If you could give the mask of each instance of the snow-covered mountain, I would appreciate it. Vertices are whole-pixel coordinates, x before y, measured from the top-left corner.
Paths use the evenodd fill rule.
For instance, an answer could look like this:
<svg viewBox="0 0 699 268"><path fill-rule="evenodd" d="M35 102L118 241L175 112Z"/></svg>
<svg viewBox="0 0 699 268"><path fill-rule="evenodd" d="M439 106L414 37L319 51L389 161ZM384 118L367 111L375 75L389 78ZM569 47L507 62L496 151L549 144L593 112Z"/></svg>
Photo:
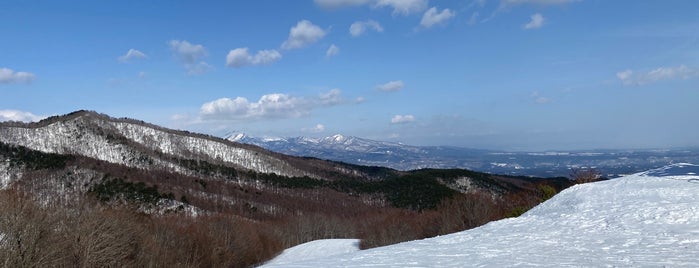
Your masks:
<svg viewBox="0 0 699 268"><path fill-rule="evenodd" d="M484 164L475 156L484 155L489 151L481 150L442 146L414 146L393 142L379 141L357 137L338 134L332 136L316 138L310 137L289 137L285 138L271 137L258 138L249 136L243 133L235 132L227 135L226 139L237 142L256 145L272 151L299 156L307 156L344 162L361 165L389 167L400 170L413 170L423 168L477 168Z"/></svg>
<svg viewBox="0 0 699 268"><path fill-rule="evenodd" d="M283 151L288 151L300 153L318 151L339 151L352 152L366 154L376 154L391 155L403 153L413 153L424 154L428 152L421 147L405 145L400 143L378 141L351 136L346 136L339 134L331 136L318 138L306 137L299 137L281 138L273 137L261 138L251 137L243 133L232 133L227 136L227 140L238 142L252 144L267 148L271 148Z"/></svg>
<svg viewBox="0 0 699 268"><path fill-rule="evenodd" d="M291 137L287 138L269 137L264 138L252 137L240 132L234 132L225 136L228 140L255 145L277 152L298 156L307 156L361 165L389 167L400 170L412 170L424 168L461 168L496 174L506 174L518 176L531 176L550 177L570 175L571 169L592 167L598 169L607 177L615 177L661 167L672 163L691 162L699 162L699 148L688 148L664 150L604 150L525 152L509 152L445 146L415 146L398 143L373 140L339 134L323 138L300 137Z"/></svg>
<svg viewBox="0 0 699 268"><path fill-rule="evenodd" d="M313 259L306 259L302 256L293 256L298 252L305 253L304 244L282 254L278 260L271 261L265 267L520 267L524 266L565 267L699 267L699 174L699 165L685 164L677 164L616 179L574 186L564 191L519 217L492 222L479 228L443 236L361 251L351 250L353 240L329 240L310 243L308 247L321 248L324 242L347 253L337 254L327 251Z"/></svg>

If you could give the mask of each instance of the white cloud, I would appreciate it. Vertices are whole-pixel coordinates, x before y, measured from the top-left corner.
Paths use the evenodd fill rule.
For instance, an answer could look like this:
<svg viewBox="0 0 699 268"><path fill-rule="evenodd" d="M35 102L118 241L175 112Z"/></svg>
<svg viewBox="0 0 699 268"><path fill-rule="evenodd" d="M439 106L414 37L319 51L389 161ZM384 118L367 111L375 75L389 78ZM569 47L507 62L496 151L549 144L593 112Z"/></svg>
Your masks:
<svg viewBox="0 0 699 268"><path fill-rule="evenodd" d="M392 14L394 15L408 15L421 12L428 8L428 0L314 0L315 3L322 8L333 9L366 5L369 5L373 8L380 8L387 7L393 9Z"/></svg>
<svg viewBox="0 0 699 268"><path fill-rule="evenodd" d="M442 24L455 16L455 13L448 9L449 8L443 9L440 13L435 6L425 12L421 20L420 25L425 28L429 28L435 25Z"/></svg>
<svg viewBox="0 0 699 268"><path fill-rule="evenodd" d="M290 30L288 38L286 41L284 41L281 47L284 49L296 49L301 48L316 42L323 38L327 34L323 29L307 20L301 20L294 26Z"/></svg>
<svg viewBox="0 0 699 268"><path fill-rule="evenodd" d="M640 86L645 85L662 80L688 79L692 78L699 77L699 70L693 69L684 65L680 65L675 67L663 67L657 68L648 72L635 75L632 70L625 70L617 73L616 76L624 85L636 85Z"/></svg>
<svg viewBox="0 0 699 268"><path fill-rule="evenodd" d="M331 44L331 46L327 49L326 53L326 57L331 57L336 55L339 54L340 50L335 44Z"/></svg>
<svg viewBox="0 0 699 268"><path fill-rule="evenodd" d="M233 68L238 68L246 66L264 65L273 63L281 59L282 55L276 50L260 50L254 55L249 54L248 48L235 48L237 49L230 50L226 58L226 66Z"/></svg>
<svg viewBox="0 0 699 268"><path fill-rule="evenodd" d="M258 102L252 103L245 98L241 97L237 97L233 99L225 98L218 99L214 101L203 104L200 110L200 114L205 118L240 119L267 117L298 117L302 115L302 111L296 111L297 107L301 105L301 100L288 95L275 93L262 96Z"/></svg>
<svg viewBox="0 0 699 268"><path fill-rule="evenodd" d="M37 78L33 73L25 72L16 72L11 69L7 68L0 68L0 84L21 83L29 84Z"/></svg>
<svg viewBox="0 0 699 268"><path fill-rule="evenodd" d="M360 104L366 101L366 98L365 98L361 96L359 97L357 97L354 102L357 104Z"/></svg>
<svg viewBox="0 0 699 268"><path fill-rule="evenodd" d="M176 57L182 62L186 64L194 64L202 59L208 55L206 50L203 45L198 44L196 45L192 44L185 40L184 41L176 40L171 40L168 44Z"/></svg>
<svg viewBox="0 0 699 268"><path fill-rule="evenodd" d="M287 118L296 118L307 115L313 110L322 107L331 106L343 103L340 89L334 89L326 93L323 93L315 97L298 97L280 93L269 94L261 96L259 100L255 102L251 102L247 99L243 97L237 97L233 99L227 98L222 98L209 102L203 104L200 109L200 115L203 120L245 120L264 119Z"/></svg>
<svg viewBox="0 0 699 268"><path fill-rule="evenodd" d="M387 83L380 85L379 84L376 88L381 91L391 92L394 91L398 91L404 88L404 82L401 80L397 80L395 81L391 81Z"/></svg>
<svg viewBox="0 0 699 268"><path fill-rule="evenodd" d="M412 115L396 115L391 119L391 123L394 124L403 124L413 122L415 121L415 117Z"/></svg>
<svg viewBox="0 0 699 268"><path fill-rule="evenodd" d="M672 79L688 79L691 77L697 76L699 73L699 71L689 68L684 65L681 65L676 67L661 67L653 70L649 72L642 77L644 81L650 82L654 82L659 80Z"/></svg>
<svg viewBox="0 0 699 268"><path fill-rule="evenodd" d="M168 42L168 44L173 52L174 56L182 63L187 70L189 74L200 74L214 69L213 67L204 61L202 59L208 55L208 53L203 45L197 44L192 44L185 40L184 41L176 40L172 40Z"/></svg>
<svg viewBox="0 0 699 268"><path fill-rule="evenodd" d="M33 114L29 112L20 111L16 110L0 110L0 122L5 121L16 121L27 122L38 121L46 117L43 116L38 116Z"/></svg>
<svg viewBox="0 0 699 268"><path fill-rule="evenodd" d="M322 93L319 95L317 103L328 106L335 105L340 103L344 101L343 100L341 96L341 90L339 89L333 89L326 93Z"/></svg>
<svg viewBox="0 0 699 268"><path fill-rule="evenodd" d="M527 24L523 25L523 28L528 30L529 29L536 29L541 28L544 24L545 19L544 18L540 13L536 13L532 15L531 15L530 19L531 19Z"/></svg>
<svg viewBox="0 0 699 268"><path fill-rule="evenodd" d="M356 37L360 36L365 33L367 29L372 29L377 32L383 32L383 27L377 22L373 20L368 20L366 21L359 21L355 22L350 26L349 30L350 34L354 37Z"/></svg>
<svg viewBox="0 0 699 268"><path fill-rule="evenodd" d="M428 0L378 0L374 2L374 7L389 7L393 9L392 15L408 15L421 12L426 9L427 9L428 5Z"/></svg>
<svg viewBox="0 0 699 268"><path fill-rule="evenodd" d="M126 54L119 57L118 56L118 61L121 62L128 62L133 59L146 59L147 57L147 55L140 51L135 49L129 49Z"/></svg>
<svg viewBox="0 0 699 268"><path fill-rule="evenodd" d="M320 133L325 131L325 126L322 124L318 124L311 128L303 128L302 130L303 132L314 133Z"/></svg>

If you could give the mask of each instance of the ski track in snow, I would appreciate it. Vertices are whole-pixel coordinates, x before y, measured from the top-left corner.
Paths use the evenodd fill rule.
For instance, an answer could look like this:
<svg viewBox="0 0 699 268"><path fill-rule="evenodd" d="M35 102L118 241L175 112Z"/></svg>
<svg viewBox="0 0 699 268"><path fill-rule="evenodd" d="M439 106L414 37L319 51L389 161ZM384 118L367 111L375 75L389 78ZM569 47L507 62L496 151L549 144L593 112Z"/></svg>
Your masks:
<svg viewBox="0 0 699 268"><path fill-rule="evenodd" d="M677 164L666 167L607 181L574 186L517 218L506 219L490 223L478 228L449 235L327 257L308 257L303 250L299 250L295 260L286 252L283 264L274 260L262 267L529 267L533 266L562 267L699 267L699 182L699 166L688 164ZM312 249L323 250L322 242L316 242Z"/></svg>

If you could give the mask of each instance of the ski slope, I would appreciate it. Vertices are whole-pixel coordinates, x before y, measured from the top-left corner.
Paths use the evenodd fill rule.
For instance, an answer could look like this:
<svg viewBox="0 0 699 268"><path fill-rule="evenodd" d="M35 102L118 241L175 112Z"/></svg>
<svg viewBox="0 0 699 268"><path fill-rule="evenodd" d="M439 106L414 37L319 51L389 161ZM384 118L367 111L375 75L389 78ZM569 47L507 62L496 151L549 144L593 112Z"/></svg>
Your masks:
<svg viewBox="0 0 699 268"><path fill-rule="evenodd" d="M433 238L343 254L331 254L322 244L339 243L331 240L314 241L311 251L325 251L324 255L310 255L304 248L305 244L283 254L283 262L271 261L263 267L518 267L537 266L560 267L699 267L699 174L699 166L690 164L677 164L612 180L571 187L519 217L496 221L475 229Z"/></svg>

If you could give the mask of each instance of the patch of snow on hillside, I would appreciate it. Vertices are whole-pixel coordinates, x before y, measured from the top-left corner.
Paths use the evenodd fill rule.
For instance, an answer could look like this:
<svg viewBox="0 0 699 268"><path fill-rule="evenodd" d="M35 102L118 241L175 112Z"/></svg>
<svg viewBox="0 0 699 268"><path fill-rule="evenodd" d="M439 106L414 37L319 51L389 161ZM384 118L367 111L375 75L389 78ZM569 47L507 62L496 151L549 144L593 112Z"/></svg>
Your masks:
<svg viewBox="0 0 699 268"><path fill-rule="evenodd" d="M449 235L328 257L302 260L280 264L270 263L265 267L510 267L530 266L571 267L699 267L699 176L695 175L699 170L699 166L688 164L676 164L667 167L611 180L574 186L564 191L518 218L512 218L493 222L478 228Z"/></svg>

